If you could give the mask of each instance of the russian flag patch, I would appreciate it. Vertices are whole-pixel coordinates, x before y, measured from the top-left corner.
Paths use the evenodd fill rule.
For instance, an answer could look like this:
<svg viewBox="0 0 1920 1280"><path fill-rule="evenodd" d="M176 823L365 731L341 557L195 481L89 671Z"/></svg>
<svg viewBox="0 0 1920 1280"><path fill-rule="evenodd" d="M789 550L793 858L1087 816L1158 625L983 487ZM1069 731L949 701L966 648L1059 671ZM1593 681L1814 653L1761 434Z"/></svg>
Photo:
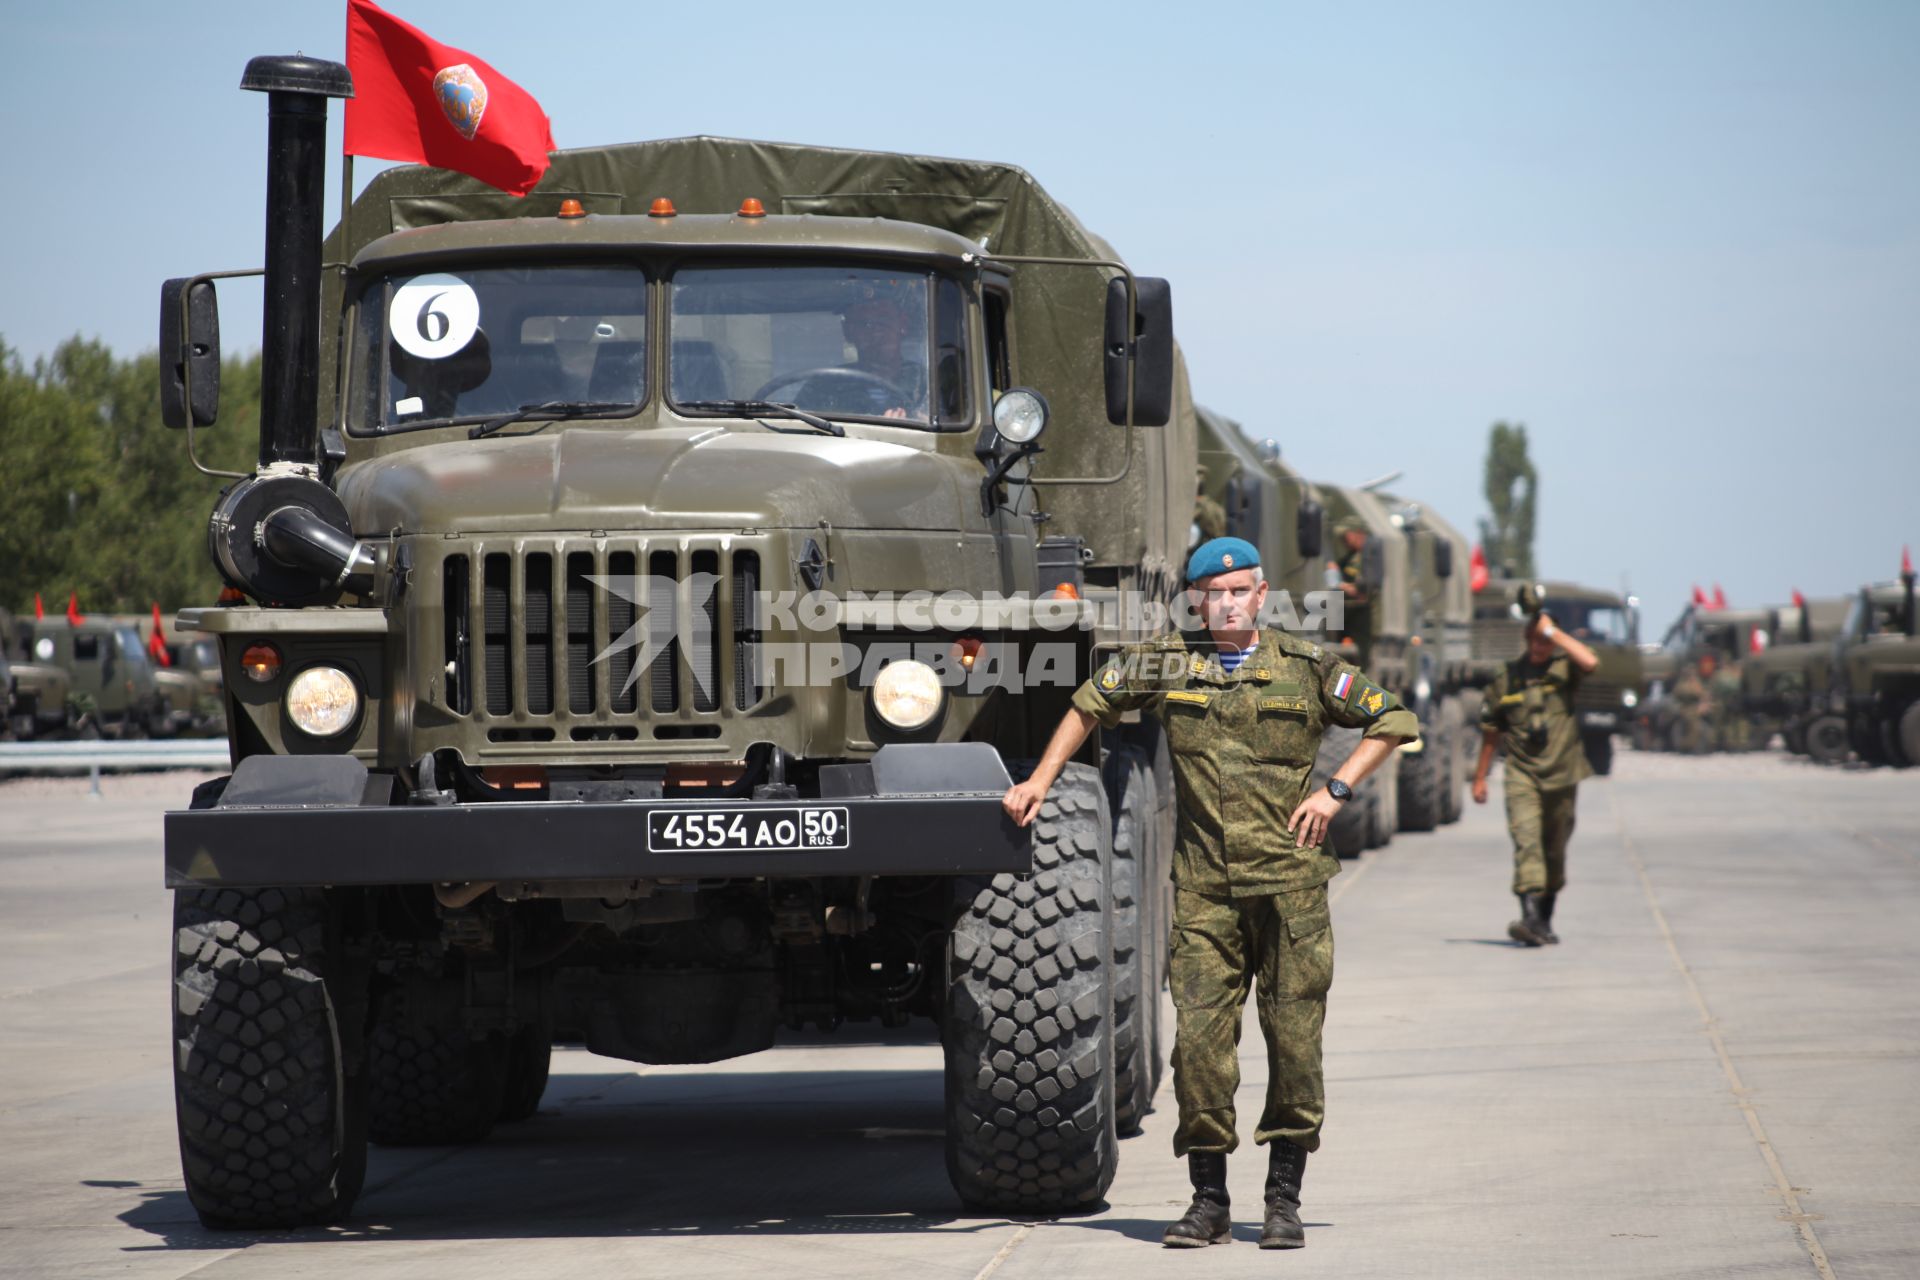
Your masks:
<svg viewBox="0 0 1920 1280"><path fill-rule="evenodd" d="M1344 699L1347 695L1353 680L1353 672L1343 672L1338 676L1333 691L1333 697L1337 700Z"/></svg>

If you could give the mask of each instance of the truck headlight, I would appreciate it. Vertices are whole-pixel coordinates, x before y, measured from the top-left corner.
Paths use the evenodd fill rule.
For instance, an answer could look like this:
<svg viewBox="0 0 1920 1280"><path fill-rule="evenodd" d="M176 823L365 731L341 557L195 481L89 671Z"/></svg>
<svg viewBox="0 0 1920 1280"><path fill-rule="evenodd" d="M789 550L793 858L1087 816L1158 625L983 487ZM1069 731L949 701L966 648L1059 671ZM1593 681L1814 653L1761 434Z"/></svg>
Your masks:
<svg viewBox="0 0 1920 1280"><path fill-rule="evenodd" d="M1636 693L1631 690L1626 690L1622 692L1621 701L1623 706L1630 709L1636 707L1639 700Z"/></svg>
<svg viewBox="0 0 1920 1280"><path fill-rule="evenodd" d="M359 713L360 693L353 679L345 672L331 666L314 666L302 670L290 683L284 700L290 719L302 733L319 738L336 736L351 727Z"/></svg>
<svg viewBox="0 0 1920 1280"><path fill-rule="evenodd" d="M929 664L910 659L901 659L889 663L878 672L869 695L871 703L877 715L889 726L904 731L918 730L931 722L940 711L943 695L938 675Z"/></svg>

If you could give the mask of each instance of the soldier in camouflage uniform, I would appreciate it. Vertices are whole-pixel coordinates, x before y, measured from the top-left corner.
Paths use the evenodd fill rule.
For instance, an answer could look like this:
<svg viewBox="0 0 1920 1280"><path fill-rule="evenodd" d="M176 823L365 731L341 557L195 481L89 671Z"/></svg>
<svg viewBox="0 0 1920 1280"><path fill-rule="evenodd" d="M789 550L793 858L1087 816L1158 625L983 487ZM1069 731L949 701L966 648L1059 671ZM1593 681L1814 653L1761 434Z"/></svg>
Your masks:
<svg viewBox="0 0 1920 1280"><path fill-rule="evenodd" d="M1529 947L1559 942L1551 924L1558 894L1565 884L1566 851L1575 823L1577 784L1592 774L1581 739L1574 703L1579 680L1598 666L1598 658L1586 645L1559 629L1543 611L1527 624L1525 655L1508 662L1485 691L1481 716L1483 742L1471 789L1475 803L1487 803L1487 777L1496 747L1504 742L1507 760L1504 783L1509 826L1514 848L1513 890L1521 904L1521 918L1509 925L1509 937Z"/></svg>
<svg viewBox="0 0 1920 1280"><path fill-rule="evenodd" d="M1712 714L1712 740L1717 750L1735 752L1749 750L1749 724L1743 712L1742 679L1739 664L1730 662L1717 667L1708 683Z"/></svg>
<svg viewBox="0 0 1920 1280"><path fill-rule="evenodd" d="M1330 821L1358 784L1420 730L1415 717L1359 671L1319 645L1256 624L1267 593L1255 548L1236 538L1205 542L1191 556L1186 573L1208 633L1171 633L1117 654L1083 685L1031 777L1008 792L1006 810L1022 826L1030 822L1060 771L1097 724L1112 727L1130 710L1149 710L1163 721L1174 768L1179 818L1172 877L1177 890L1169 978L1178 1017L1173 1063L1180 1116L1174 1154L1187 1156L1195 1196L1185 1215L1166 1230L1163 1243L1178 1248L1224 1243L1231 1238L1225 1157L1237 1147L1234 1100L1239 1081L1237 1048L1246 998L1257 982L1259 1019L1268 1049L1269 1089L1254 1140L1271 1145L1262 1248L1303 1246L1298 1200L1307 1153L1318 1148L1324 1111L1320 1037L1334 960L1326 884L1340 866L1322 845ZM1322 733L1335 724L1365 730L1364 739L1326 787L1306 794Z"/></svg>
<svg viewBox="0 0 1920 1280"><path fill-rule="evenodd" d="M1713 707L1707 682L1713 674L1715 664L1712 654L1704 654L1698 660L1698 664L1685 666L1677 674L1670 696L1676 707L1670 747L1678 753L1703 753L1708 747L1708 716Z"/></svg>

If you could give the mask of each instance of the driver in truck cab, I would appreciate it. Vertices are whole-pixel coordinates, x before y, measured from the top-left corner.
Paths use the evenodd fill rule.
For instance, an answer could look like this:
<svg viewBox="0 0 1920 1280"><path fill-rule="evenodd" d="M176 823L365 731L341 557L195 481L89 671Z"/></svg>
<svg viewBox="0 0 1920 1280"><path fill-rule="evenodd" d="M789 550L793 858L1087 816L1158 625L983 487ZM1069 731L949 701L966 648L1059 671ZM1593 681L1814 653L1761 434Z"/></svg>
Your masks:
<svg viewBox="0 0 1920 1280"><path fill-rule="evenodd" d="M845 367L885 383L895 395L880 411L887 418L926 417L926 373L922 366L905 358L903 349L912 325L908 310L900 299L868 287L860 298L847 306L840 316L846 341L857 349L859 358Z"/></svg>

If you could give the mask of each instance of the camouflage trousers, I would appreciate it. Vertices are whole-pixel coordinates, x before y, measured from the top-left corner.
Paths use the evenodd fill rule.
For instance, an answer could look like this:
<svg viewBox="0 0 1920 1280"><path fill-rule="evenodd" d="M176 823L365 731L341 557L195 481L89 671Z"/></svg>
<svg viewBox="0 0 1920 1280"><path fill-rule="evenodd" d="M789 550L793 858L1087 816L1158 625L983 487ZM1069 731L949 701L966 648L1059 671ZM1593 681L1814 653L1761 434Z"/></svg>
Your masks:
<svg viewBox="0 0 1920 1280"><path fill-rule="evenodd" d="M1264 1109L1254 1135L1257 1144L1281 1139L1313 1152L1318 1147L1324 1115L1321 1036L1335 953L1325 885L1287 893L1235 898L1176 889L1169 973L1178 1026L1172 1059L1179 1123L1174 1136L1174 1152L1232 1152L1238 1145L1234 1100L1240 1081L1238 1051L1245 1001L1256 984L1258 1018L1267 1045L1268 1079Z"/></svg>
<svg viewBox="0 0 1920 1280"><path fill-rule="evenodd" d="M1510 767L1505 771L1504 789L1509 828L1514 848L1513 893L1557 892L1566 885L1566 852L1575 824L1577 786L1544 790L1533 778Z"/></svg>

